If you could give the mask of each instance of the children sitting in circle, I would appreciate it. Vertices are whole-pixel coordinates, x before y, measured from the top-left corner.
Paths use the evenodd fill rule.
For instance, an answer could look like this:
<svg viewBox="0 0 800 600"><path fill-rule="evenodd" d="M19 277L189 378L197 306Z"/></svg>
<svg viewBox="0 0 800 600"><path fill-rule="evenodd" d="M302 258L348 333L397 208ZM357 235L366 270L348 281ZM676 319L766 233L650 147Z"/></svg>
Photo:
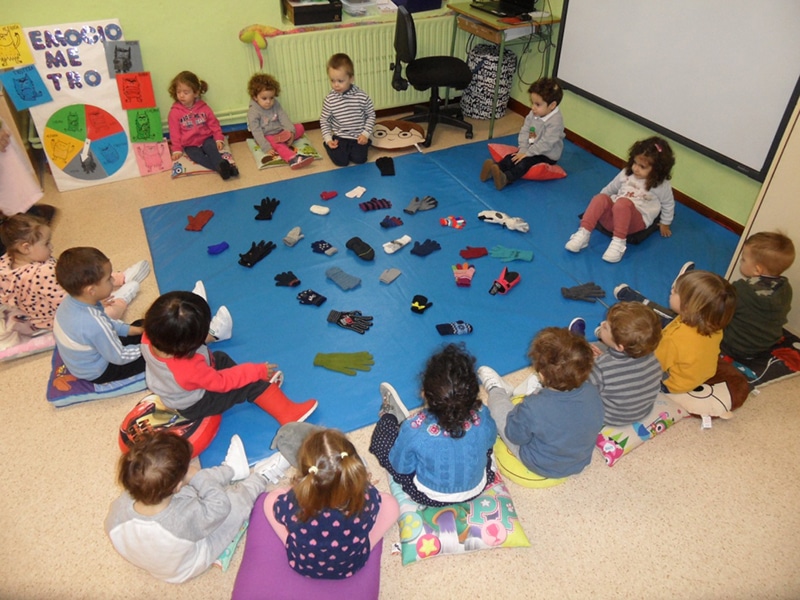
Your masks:
<svg viewBox="0 0 800 600"><path fill-rule="evenodd" d="M331 161L338 166L347 166L350 162L361 164L366 162L372 133L375 125L376 116L372 99L354 83L354 65L348 54L336 53L328 60L327 69L331 90L324 99L320 117L320 126L325 148Z"/></svg>
<svg viewBox="0 0 800 600"><path fill-rule="evenodd" d="M475 369L475 358L461 345L450 344L429 358L422 376L422 396L426 406L412 417L391 384L381 383L380 390L383 402L379 420L372 434L369 450L412 500L424 506L443 506L457 502L466 502L480 495L486 487L494 482L495 473L492 458L492 450L497 434L494 420L479 398L479 384Z"/></svg>
<svg viewBox="0 0 800 600"><path fill-rule="evenodd" d="M8 217L0 213L0 238L7 251L0 258L0 303L19 310L28 318L27 323L35 334L53 329L53 321L56 310L68 293L55 280L56 261L52 254L52 228L41 218L24 213ZM138 293L140 284L150 272L149 262L142 260L122 272L117 271L112 273L114 289L111 296L103 301L103 308L111 319L120 319L129 304Z"/></svg>
<svg viewBox="0 0 800 600"><path fill-rule="evenodd" d="M502 190L509 184L523 177L532 166L543 163L553 165L560 159L563 151L565 134L563 117L558 106L563 98L563 90L555 78L542 78L531 84L528 90L530 96L531 110L526 117L518 135L518 152L508 154L496 164L491 158L484 161L480 174L480 179L483 183L492 177L497 190Z"/></svg>
<svg viewBox="0 0 800 600"><path fill-rule="evenodd" d="M174 291L161 295L147 310L144 321L144 334L141 340L141 352L147 365L146 380L148 388L160 397L164 405L192 421L221 413L235 405L246 401L254 404L272 416L282 425L289 422L306 420L316 409L319 403L313 399L300 403L295 403L288 399L281 389L282 375L272 363L237 363L223 351L209 351L207 345L210 333L211 313L208 303L202 296L192 292Z"/></svg>
<svg viewBox="0 0 800 600"><path fill-rule="evenodd" d="M670 183L671 171L675 161L672 151L667 141L659 137L651 137L634 143L630 148L627 163L623 170L591 200L581 220L579 229L571 236L565 246L568 251L576 253L587 247L592 232L599 223L612 234L612 240L602 257L606 262L615 263L621 260L627 248L627 239L629 235L645 231L659 218L659 227L662 237L670 237L674 213L674 199Z"/></svg>
<svg viewBox="0 0 800 600"><path fill-rule="evenodd" d="M341 431L314 427L304 423L297 429L307 432L295 456L288 452L286 458L297 470L291 488L277 488L266 496L263 507L266 518L285 546L287 559L292 569L304 576L319 579L344 579L352 576L366 564L373 547L380 543L385 533L394 525L399 514L398 503L391 494L379 492L370 482L370 476L365 464L350 441Z"/></svg>
<svg viewBox="0 0 800 600"><path fill-rule="evenodd" d="M186 439L164 430L142 435L118 461L118 481L124 489L120 497L112 503L105 521L105 530L117 552L134 565L149 572L153 576L169 583L182 583L205 572L232 542L243 524L247 521L256 498L266 489L267 480L258 473L251 474L243 444L238 436L234 435L224 462L218 467L201 469L191 461L192 447Z"/></svg>
<svg viewBox="0 0 800 600"><path fill-rule="evenodd" d="M293 124L277 99L281 90L279 82L269 74L255 73L248 82L248 93L251 98L247 115L247 125L260 149L267 155L261 161L267 163L278 155L293 169L299 169L313 162L313 157L298 154L291 145L304 134L305 130L302 124Z"/></svg>
<svg viewBox="0 0 800 600"><path fill-rule="evenodd" d="M107 383L123 380L142 373L145 367L139 346L143 329L138 323L128 324L109 317L102 303L111 296L114 286L111 262L100 250L89 247L75 247L62 252L55 266L56 282L68 293L56 310L53 326L54 336L59 353L66 367L73 376L95 383Z"/></svg>
<svg viewBox="0 0 800 600"><path fill-rule="evenodd" d="M208 88L208 84L191 71L183 71L174 77L169 86L168 91L174 102L169 112L168 122L173 161L177 161L184 153L196 163L201 165L212 171L217 171L223 180L239 175L238 168L222 156L224 145L224 136L219 122L213 111L202 99Z"/></svg>
<svg viewBox="0 0 800 600"><path fill-rule="evenodd" d="M568 328L548 327L543 329L534 337L528 352L528 357L542 387L537 393L526 396L517 406L512 403L512 389L494 369L482 365L478 370L478 375L488 395L487 404L496 423L499 435L513 456L519 459L527 469L541 478L554 480L552 484L580 472L590 463L597 436L603 425L604 413L602 400L597 389L589 381L594 361L592 348L583 336L573 334Z"/></svg>

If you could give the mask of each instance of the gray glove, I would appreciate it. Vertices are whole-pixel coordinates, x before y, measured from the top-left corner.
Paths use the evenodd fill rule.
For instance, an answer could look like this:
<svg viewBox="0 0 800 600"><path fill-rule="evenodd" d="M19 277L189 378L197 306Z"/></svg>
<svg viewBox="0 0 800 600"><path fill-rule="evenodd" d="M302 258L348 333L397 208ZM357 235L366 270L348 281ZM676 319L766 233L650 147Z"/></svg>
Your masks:
<svg viewBox="0 0 800 600"><path fill-rule="evenodd" d="M561 287L561 293L564 298L595 303L597 298L604 298L606 294L602 288L593 282L589 282L569 288Z"/></svg>

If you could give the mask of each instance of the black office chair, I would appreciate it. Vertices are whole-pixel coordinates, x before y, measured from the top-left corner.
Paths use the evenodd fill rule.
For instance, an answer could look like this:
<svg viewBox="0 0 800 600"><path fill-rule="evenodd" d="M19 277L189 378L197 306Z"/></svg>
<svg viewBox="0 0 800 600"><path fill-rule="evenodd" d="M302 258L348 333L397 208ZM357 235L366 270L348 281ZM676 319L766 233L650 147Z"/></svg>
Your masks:
<svg viewBox="0 0 800 600"><path fill-rule="evenodd" d="M472 79L472 73L465 61L452 56L434 56L416 59L416 33L413 19L404 6L398 7L394 46L396 53L396 61L389 66L393 71L392 85L395 90L402 91L406 90L409 84L419 91L431 89L431 97L428 106L415 107L413 115L403 119L412 122L428 122L428 129L423 146L430 147L437 123L441 123L458 127L466 130L465 136L468 140L473 138L472 125L464 121L463 114L457 104L441 105L439 87L449 87L458 90L464 90ZM407 79L402 78L402 63L406 63L405 75Z"/></svg>

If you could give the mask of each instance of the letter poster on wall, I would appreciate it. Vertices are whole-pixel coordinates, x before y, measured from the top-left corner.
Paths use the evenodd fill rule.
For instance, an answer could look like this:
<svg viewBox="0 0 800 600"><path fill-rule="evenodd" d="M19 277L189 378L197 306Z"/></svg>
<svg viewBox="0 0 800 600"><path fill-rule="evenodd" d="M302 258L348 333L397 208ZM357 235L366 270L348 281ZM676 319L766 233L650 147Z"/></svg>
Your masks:
<svg viewBox="0 0 800 600"><path fill-rule="evenodd" d="M117 19L109 20L25 28L25 39L34 58L34 65L53 101L30 106L30 110L59 191L71 190L140 176L139 169L129 140L128 117L120 102L116 78L109 71L104 43L123 40L123 31Z"/></svg>

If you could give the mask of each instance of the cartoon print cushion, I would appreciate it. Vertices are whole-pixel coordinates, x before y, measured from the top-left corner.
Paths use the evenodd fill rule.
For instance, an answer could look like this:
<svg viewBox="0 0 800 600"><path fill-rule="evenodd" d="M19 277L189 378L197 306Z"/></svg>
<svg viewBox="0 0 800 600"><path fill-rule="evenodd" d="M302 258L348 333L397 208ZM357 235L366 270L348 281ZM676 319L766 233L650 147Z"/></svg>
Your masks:
<svg viewBox="0 0 800 600"><path fill-rule="evenodd" d="M212 174L216 174L216 172L194 162L184 153L177 161L173 161L171 178L177 178L191 175ZM234 166L236 163L231 153L227 137L225 137L223 149L221 153L222 158L226 160Z"/></svg>
<svg viewBox="0 0 800 600"><path fill-rule="evenodd" d="M46 395L47 399L53 406L62 407L84 402L123 395L144 390L146 385L144 372L119 381L101 384L97 384L77 378L69 372L56 348L52 355L51 372L48 381Z"/></svg>
<svg viewBox="0 0 800 600"><path fill-rule="evenodd" d="M371 138L373 147L383 150L402 150L413 147L415 143L420 144L425 140L425 132L422 126L416 123L400 120L387 120L376 123Z"/></svg>
<svg viewBox="0 0 800 600"><path fill-rule="evenodd" d="M603 456L608 466L613 466L620 458L667 429L682 419L688 416L689 412L676 402L673 394L667 394L659 393L653 408L649 415L639 422L624 426L613 426L607 425L603 427L597 437L596 447Z"/></svg>
<svg viewBox="0 0 800 600"><path fill-rule="evenodd" d="M558 165L551 165L543 163L532 166L522 178L529 180L540 180L538 181L565 178L567 175L563 168ZM488 147L491 157L496 162L500 162L507 154L517 152L518 148L507 144L489 143Z"/></svg>
<svg viewBox="0 0 800 600"><path fill-rule="evenodd" d="M390 489L400 505L399 525L403 565L445 554L455 554L504 547L529 547L530 543L520 524L509 492L501 476L497 474L494 483L485 489L481 495L468 502L452 504L444 507L428 507L420 505L413 501L396 482L390 480Z"/></svg>
<svg viewBox="0 0 800 600"><path fill-rule="evenodd" d="M263 152L254 139L248 138L246 141L248 148L251 152L256 163L257 169L263 169L278 166L287 166L287 162L277 155L269 155ZM292 146L299 155L312 157L315 161L323 158L304 134L294 142Z"/></svg>

